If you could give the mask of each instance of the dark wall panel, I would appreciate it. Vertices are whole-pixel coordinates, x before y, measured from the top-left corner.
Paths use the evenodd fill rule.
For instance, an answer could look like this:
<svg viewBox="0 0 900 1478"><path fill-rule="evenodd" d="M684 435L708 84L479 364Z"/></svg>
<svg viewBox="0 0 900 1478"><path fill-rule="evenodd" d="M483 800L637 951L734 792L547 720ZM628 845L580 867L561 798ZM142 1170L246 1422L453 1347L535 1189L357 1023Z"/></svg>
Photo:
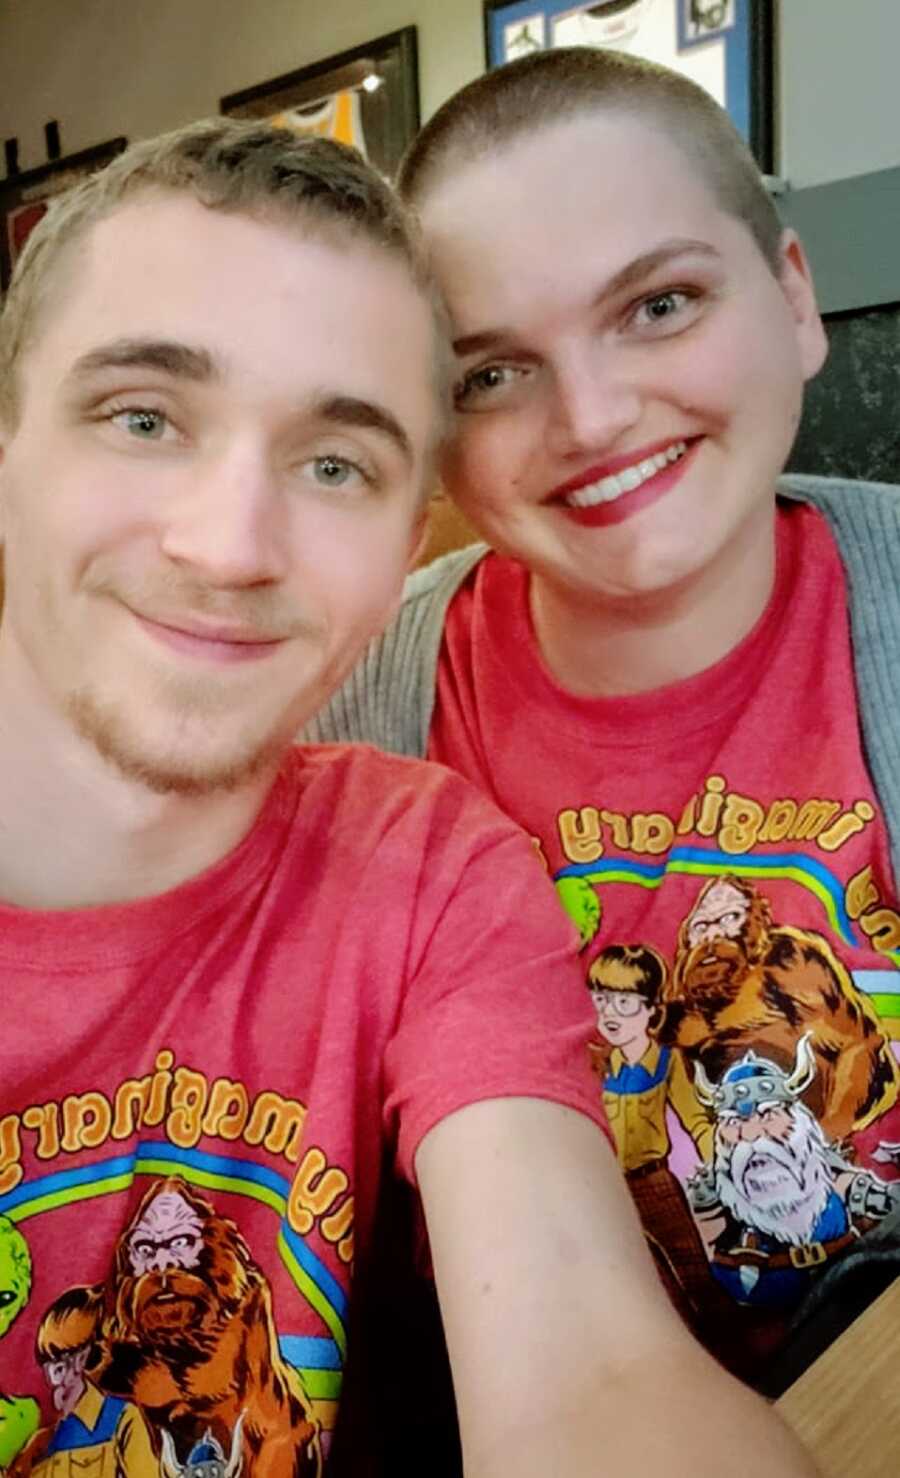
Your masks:
<svg viewBox="0 0 900 1478"><path fill-rule="evenodd" d="M830 315L825 320L831 349L823 372L809 385L799 434L789 465L792 471L900 483L900 302L882 308Z"/></svg>

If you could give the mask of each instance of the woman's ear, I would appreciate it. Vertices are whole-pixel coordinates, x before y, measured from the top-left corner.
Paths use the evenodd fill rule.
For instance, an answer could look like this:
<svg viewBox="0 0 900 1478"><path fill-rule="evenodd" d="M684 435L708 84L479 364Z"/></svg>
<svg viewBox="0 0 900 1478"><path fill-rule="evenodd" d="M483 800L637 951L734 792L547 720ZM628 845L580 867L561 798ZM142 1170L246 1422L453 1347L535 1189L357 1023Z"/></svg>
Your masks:
<svg viewBox="0 0 900 1478"><path fill-rule="evenodd" d="M828 342L818 309L810 266L801 242L793 230L784 230L781 240L778 278L794 321L801 363L805 379L811 378L820 370L828 353Z"/></svg>

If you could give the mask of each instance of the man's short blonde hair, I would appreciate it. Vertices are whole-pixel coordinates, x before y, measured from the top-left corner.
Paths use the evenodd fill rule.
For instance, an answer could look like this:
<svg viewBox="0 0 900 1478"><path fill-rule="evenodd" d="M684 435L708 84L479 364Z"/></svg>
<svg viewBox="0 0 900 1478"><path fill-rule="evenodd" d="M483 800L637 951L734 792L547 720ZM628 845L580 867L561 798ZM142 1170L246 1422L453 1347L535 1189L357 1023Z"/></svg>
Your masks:
<svg viewBox="0 0 900 1478"><path fill-rule="evenodd" d="M18 372L24 350L34 334L40 311L74 241L132 197L148 190L187 193L211 209L283 220L298 219L307 228L330 236L368 241L405 263L414 284L428 297L432 297L416 227L390 186L355 150L331 140L298 136L264 123L212 118L133 145L102 170L58 197L32 233L17 264L0 318L0 425L15 426L19 412ZM443 367L439 364L437 379L443 381Z"/></svg>

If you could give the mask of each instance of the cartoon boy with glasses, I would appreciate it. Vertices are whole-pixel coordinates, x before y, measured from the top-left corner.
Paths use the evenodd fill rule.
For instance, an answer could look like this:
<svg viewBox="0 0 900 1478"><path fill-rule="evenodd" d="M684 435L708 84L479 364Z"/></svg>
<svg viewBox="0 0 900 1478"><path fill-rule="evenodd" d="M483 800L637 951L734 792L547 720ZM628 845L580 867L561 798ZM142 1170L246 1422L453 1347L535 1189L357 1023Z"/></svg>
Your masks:
<svg viewBox="0 0 900 1478"><path fill-rule="evenodd" d="M702 1162L710 1161L714 1128L697 1095L680 1051L658 1040L664 1013L662 999L669 968L661 955L650 946L612 944L601 951L590 966L586 980L597 1012L597 1030L604 1045L595 1044L591 1052L601 1077L603 1099L622 1166L641 1215L661 1277L676 1305L693 1325L714 1316L718 1304L703 1243L679 1181L667 1163L672 1146L665 1113L670 1106L692 1141Z"/></svg>

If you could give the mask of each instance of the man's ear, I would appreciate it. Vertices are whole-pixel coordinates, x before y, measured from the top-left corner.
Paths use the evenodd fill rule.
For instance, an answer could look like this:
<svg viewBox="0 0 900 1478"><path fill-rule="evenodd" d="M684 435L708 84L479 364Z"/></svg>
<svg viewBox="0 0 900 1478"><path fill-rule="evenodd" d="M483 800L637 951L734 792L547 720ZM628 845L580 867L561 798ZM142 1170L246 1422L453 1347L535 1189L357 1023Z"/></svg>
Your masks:
<svg viewBox="0 0 900 1478"><path fill-rule="evenodd" d="M817 305L811 270L803 247L796 233L786 228L781 237L778 278L795 324L801 365L805 379L811 379L821 368L828 353L828 343Z"/></svg>
<svg viewBox="0 0 900 1478"><path fill-rule="evenodd" d="M410 533L409 553L406 569L411 570L416 566L426 547L430 531L429 512L430 500L422 503L416 517Z"/></svg>
<svg viewBox="0 0 900 1478"><path fill-rule="evenodd" d="M7 434L1 419L0 422L0 555L2 555L2 546L5 533L5 512L4 465ZM2 585L2 576L0 576L0 585Z"/></svg>

